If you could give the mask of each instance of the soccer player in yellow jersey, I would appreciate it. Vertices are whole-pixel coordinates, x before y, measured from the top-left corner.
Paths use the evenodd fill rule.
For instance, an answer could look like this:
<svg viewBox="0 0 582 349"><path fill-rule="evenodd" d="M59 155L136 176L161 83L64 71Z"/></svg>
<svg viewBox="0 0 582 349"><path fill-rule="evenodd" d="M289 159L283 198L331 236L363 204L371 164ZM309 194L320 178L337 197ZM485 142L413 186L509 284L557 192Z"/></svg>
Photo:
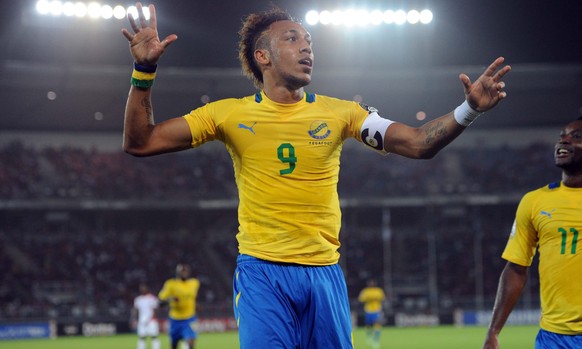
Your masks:
<svg viewBox="0 0 582 349"><path fill-rule="evenodd" d="M366 287L362 289L358 297L359 302L363 303L364 307L365 320L365 325L367 329L367 337L368 341L372 346L374 348L379 348L380 344L380 339L383 303L386 297L383 289L378 286L376 280L373 279L369 279Z"/></svg>
<svg viewBox="0 0 582 349"><path fill-rule="evenodd" d="M555 165L562 169L562 178L560 182L552 183L525 195L518 206L515 221L506 248L501 256L508 261L501 275L491 321L483 348L488 349L496 349L500 347L498 336L511 312L518 300L526 283L528 270L537 251L539 255L539 268L541 309L540 330L536 338L535 349L551 349L555 348L572 349L582 348L582 245L579 240L582 236L582 116L575 121L568 124L561 133L554 151Z"/></svg>
<svg viewBox="0 0 582 349"><path fill-rule="evenodd" d="M197 337L196 326L197 317L196 316L196 300L200 285L199 279L190 277L190 267L186 264L178 264L176 268L176 274L175 278L170 279L165 282L157 297L162 301L169 304L170 309L169 314L170 328L169 332L171 343L171 348L176 349L180 340L186 342L190 349L195 348L195 341Z"/></svg>
<svg viewBox="0 0 582 349"><path fill-rule="evenodd" d="M124 150L135 156L147 156L189 149L214 140L224 143L233 161L235 180L239 191L238 232L239 255L233 283L233 301L242 349L310 348L353 348L350 309L345 279L338 262L339 236L341 217L337 187L341 149L345 140L352 138L384 154L390 152L412 158L431 158L460 134L479 114L492 108L506 96L502 79L510 69L501 57L494 60L480 77L473 82L464 74L459 75L466 100L453 111L417 128L382 118L376 109L350 101L309 93L303 89L311 82L314 60L311 34L285 11L276 8L247 16L240 29L239 56L245 74L252 79L260 92L240 99L232 98L209 103L182 116L155 123L151 101L152 88L158 62L164 51L178 38L174 33L159 40L154 5L149 5L150 19L146 21L141 4L137 2L138 18L128 17L131 28L122 30L135 62L125 111L124 132Z"/></svg>

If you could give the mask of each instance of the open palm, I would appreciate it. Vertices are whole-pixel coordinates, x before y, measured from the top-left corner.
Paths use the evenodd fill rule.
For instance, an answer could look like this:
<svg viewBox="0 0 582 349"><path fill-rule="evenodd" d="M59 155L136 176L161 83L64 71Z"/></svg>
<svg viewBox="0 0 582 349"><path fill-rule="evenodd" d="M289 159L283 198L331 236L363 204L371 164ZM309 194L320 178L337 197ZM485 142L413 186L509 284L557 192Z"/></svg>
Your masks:
<svg viewBox="0 0 582 349"><path fill-rule="evenodd" d="M168 46L178 38L175 34L168 35L164 40L160 41L158 36L155 9L154 5L149 5L150 18L148 23L143 12L143 8L141 3L136 3L138 15L137 21L132 15L128 14L128 19L134 34L123 27L122 32L129 42L130 47L130 51L136 63L144 65L155 65L158 61Z"/></svg>

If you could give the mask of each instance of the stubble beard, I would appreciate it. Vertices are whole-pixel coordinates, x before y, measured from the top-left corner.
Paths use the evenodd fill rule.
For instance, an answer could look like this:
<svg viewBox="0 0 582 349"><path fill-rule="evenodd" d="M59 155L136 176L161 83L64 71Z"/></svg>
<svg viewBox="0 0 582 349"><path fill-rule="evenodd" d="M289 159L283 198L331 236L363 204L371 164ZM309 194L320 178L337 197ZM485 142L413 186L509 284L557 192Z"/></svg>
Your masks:
<svg viewBox="0 0 582 349"><path fill-rule="evenodd" d="M297 90L302 88L310 84L311 80L312 79L302 79L297 77L290 74L284 74L282 77L285 82L285 86L290 90Z"/></svg>
<svg viewBox="0 0 582 349"><path fill-rule="evenodd" d="M578 173L582 173L582 162L576 160L572 158L571 158L566 161L555 161L555 166L566 172Z"/></svg>

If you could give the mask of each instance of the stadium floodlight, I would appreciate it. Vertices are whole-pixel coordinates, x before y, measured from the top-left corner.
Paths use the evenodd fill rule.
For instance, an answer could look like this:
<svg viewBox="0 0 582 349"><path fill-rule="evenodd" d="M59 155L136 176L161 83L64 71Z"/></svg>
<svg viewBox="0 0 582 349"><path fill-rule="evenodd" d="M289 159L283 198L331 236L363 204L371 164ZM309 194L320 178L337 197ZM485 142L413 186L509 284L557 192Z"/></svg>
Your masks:
<svg viewBox="0 0 582 349"><path fill-rule="evenodd" d="M332 14L330 11L324 10L325 11L321 11L319 15L319 22L324 25L328 25L331 24L332 20Z"/></svg>
<svg viewBox="0 0 582 349"><path fill-rule="evenodd" d="M62 3L59 1L51 1L49 4L49 13L55 16L62 14Z"/></svg>
<svg viewBox="0 0 582 349"><path fill-rule="evenodd" d="M99 18L101 15L101 6L99 3L93 2L91 4L90 2L87 8L88 12L88 16L95 19L95 18Z"/></svg>
<svg viewBox="0 0 582 349"><path fill-rule="evenodd" d="M403 10L397 10L394 15L394 23L398 25L402 25L402 24L406 23L407 19L407 13Z"/></svg>
<svg viewBox="0 0 582 349"><path fill-rule="evenodd" d="M407 19L408 23L413 24L415 24L419 22L420 20L420 14L419 12L415 10L412 10L407 13Z"/></svg>
<svg viewBox="0 0 582 349"><path fill-rule="evenodd" d="M426 9L420 12L420 22L424 24L428 24L428 23L432 22L433 17L433 13L429 10L426 10Z"/></svg>
<svg viewBox="0 0 582 349"><path fill-rule="evenodd" d="M104 19L109 19L113 17L113 8L109 5L103 5L101 8L101 17Z"/></svg>
<svg viewBox="0 0 582 349"><path fill-rule="evenodd" d="M126 16L126 10L123 6L117 5L113 10L113 16L117 19L124 19Z"/></svg>
<svg viewBox="0 0 582 349"><path fill-rule="evenodd" d="M349 9L344 12L343 12L341 17L342 19L339 24L343 24L349 27L356 25L358 23L358 19L356 10L350 9Z"/></svg>
<svg viewBox="0 0 582 349"><path fill-rule="evenodd" d="M65 2L63 5L63 14L68 17L71 17L75 15L75 4L71 2Z"/></svg>
<svg viewBox="0 0 582 349"><path fill-rule="evenodd" d="M312 11L308 11L305 17L306 21L307 24L312 25L316 25L319 21L319 12L318 12L314 10L310 10Z"/></svg>
<svg viewBox="0 0 582 349"><path fill-rule="evenodd" d="M38 0L35 7L38 14L43 15L61 16L83 18L87 17L93 20L102 19L109 19L114 18L120 20L125 19L127 14L131 13L134 18L138 18L136 6L131 6L127 8L121 5L103 4L94 1L89 3L78 1L78 2L54 0ZM150 18L149 7L143 7L143 12L146 19Z"/></svg>
<svg viewBox="0 0 582 349"><path fill-rule="evenodd" d="M87 6L84 4L86 3L78 2L76 3L75 4L75 16L79 18L81 18L87 15Z"/></svg>
<svg viewBox="0 0 582 349"><path fill-rule="evenodd" d="M49 2L45 0L41 0L36 3L36 9L39 14L45 15L49 13Z"/></svg>
<svg viewBox="0 0 582 349"><path fill-rule="evenodd" d="M389 24L391 24L395 22L395 12L392 10L386 10L383 14L383 19L384 23Z"/></svg>
<svg viewBox="0 0 582 349"><path fill-rule="evenodd" d="M373 25L378 25L382 23L383 21L383 12L379 10L373 10L370 15L370 23Z"/></svg>
<svg viewBox="0 0 582 349"><path fill-rule="evenodd" d="M411 24L427 24L431 22L433 18L432 12L427 9L420 11L414 9L407 11L401 9L397 10L383 10L377 9L370 11L366 9L349 8L344 10L340 9L330 10L323 10L319 12L315 10L309 10L305 16L306 23L313 26L319 24L324 25L328 25L354 27L364 27L369 25L392 24L402 25L406 23Z"/></svg>
<svg viewBox="0 0 582 349"><path fill-rule="evenodd" d="M344 12L340 10L333 10L331 14L331 23L334 25L341 25L343 22L344 24Z"/></svg>
<svg viewBox="0 0 582 349"><path fill-rule="evenodd" d="M365 26L369 24L370 22L370 15L368 11L366 10L357 10L355 14L355 21L357 25L361 26Z"/></svg>

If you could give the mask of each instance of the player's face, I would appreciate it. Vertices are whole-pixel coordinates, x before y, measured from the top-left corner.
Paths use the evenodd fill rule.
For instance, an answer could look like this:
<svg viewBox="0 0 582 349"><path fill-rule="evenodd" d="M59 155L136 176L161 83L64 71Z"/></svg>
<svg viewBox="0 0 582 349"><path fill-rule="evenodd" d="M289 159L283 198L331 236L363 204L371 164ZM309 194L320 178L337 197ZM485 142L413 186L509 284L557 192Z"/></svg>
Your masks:
<svg viewBox="0 0 582 349"><path fill-rule="evenodd" d="M582 170L582 120L577 120L567 125L565 129L561 132L560 137L555 146L555 151L554 155L555 159L555 165L565 170Z"/></svg>
<svg viewBox="0 0 582 349"><path fill-rule="evenodd" d="M149 291L147 286L143 284L142 283L139 287L140 293L143 294L147 294L148 292Z"/></svg>
<svg viewBox="0 0 582 349"><path fill-rule="evenodd" d="M273 23L270 28L271 64L276 73L283 83L292 89L296 89L308 85L311 81L311 77L314 57L311 45L311 36L300 24L286 20Z"/></svg>
<svg viewBox="0 0 582 349"><path fill-rule="evenodd" d="M182 279L186 279L188 278L190 274L190 270L188 266L187 265L179 264L176 269L176 276Z"/></svg>

